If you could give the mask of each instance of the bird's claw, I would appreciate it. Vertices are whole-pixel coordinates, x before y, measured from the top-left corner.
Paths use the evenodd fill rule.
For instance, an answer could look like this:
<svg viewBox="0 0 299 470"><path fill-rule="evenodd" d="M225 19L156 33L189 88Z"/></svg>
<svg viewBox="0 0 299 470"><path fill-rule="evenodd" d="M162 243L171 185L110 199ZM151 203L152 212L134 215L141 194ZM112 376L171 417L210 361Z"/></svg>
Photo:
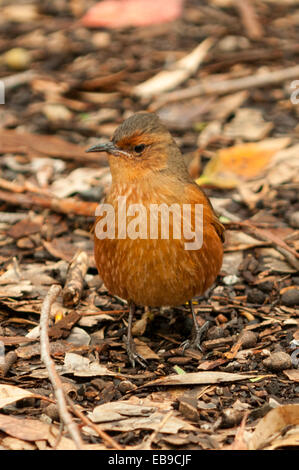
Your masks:
<svg viewBox="0 0 299 470"><path fill-rule="evenodd" d="M133 341L128 340L127 336L123 336L123 339L126 345L127 354L133 368L135 368L135 361L144 368L148 367L147 366L147 361L139 354L136 351L135 345Z"/></svg>
<svg viewBox="0 0 299 470"><path fill-rule="evenodd" d="M182 348L183 352L184 353L186 349L199 349L202 353L202 349L200 343L196 341L190 340L185 340L184 342L180 344L180 348Z"/></svg>
<svg viewBox="0 0 299 470"><path fill-rule="evenodd" d="M210 323L211 322L207 321L200 328L198 327L192 334L192 338L189 340L184 341L180 346L183 350L184 353L186 349L192 348L190 349L199 349L202 353L201 340L203 335L205 334L209 327Z"/></svg>

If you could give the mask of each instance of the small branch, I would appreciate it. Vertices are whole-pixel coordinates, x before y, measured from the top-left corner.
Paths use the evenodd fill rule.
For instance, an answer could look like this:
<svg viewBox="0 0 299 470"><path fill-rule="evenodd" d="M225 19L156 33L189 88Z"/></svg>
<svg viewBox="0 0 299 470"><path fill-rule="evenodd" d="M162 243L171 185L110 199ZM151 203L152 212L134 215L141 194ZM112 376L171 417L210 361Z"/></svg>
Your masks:
<svg viewBox="0 0 299 470"><path fill-rule="evenodd" d="M58 199L58 198L28 193L19 194L21 193L11 193L6 191L0 190L0 200L7 202L7 203L25 208L30 208L35 206L43 208L47 208L59 213L67 214L68 215L72 214L86 216L94 216L96 208L98 204L96 203L81 201L71 198Z"/></svg>
<svg viewBox="0 0 299 470"><path fill-rule="evenodd" d="M218 95L232 93L238 91L267 86L279 83L289 79L296 79L299 75L299 65L291 67L261 74L259 73L245 77L221 81L213 81L212 76L206 81L194 86L162 95L149 107L153 112L167 103L177 101L183 100L205 95Z"/></svg>
<svg viewBox="0 0 299 470"><path fill-rule="evenodd" d="M51 307L54 302L61 291L61 287L57 285L52 285L45 298L41 309L40 324L40 335L41 357L47 369L50 380L52 384L57 402L59 413L75 444L78 450L83 449L83 442L76 424L73 420L67 408L66 398L65 397L61 380L55 368L55 366L50 354L48 331L48 324Z"/></svg>
<svg viewBox="0 0 299 470"><path fill-rule="evenodd" d="M242 22L249 38L254 39L260 39L263 35L263 30L261 25L256 14L252 0L244 0L240 1L238 0L234 0L235 6L239 13Z"/></svg>
<svg viewBox="0 0 299 470"><path fill-rule="evenodd" d="M63 292L63 305L66 307L73 307L78 304L83 290L83 286L84 278L88 268L88 263L89 259L87 253L84 251L78 251L75 255L69 267L67 275L66 281Z"/></svg>
<svg viewBox="0 0 299 470"><path fill-rule="evenodd" d="M80 315L83 317L87 316L106 315L117 315L126 314L130 311L127 309L121 309L119 310L110 310L104 311L106 310L101 311L91 312L84 312Z"/></svg>
<svg viewBox="0 0 299 470"><path fill-rule="evenodd" d="M2 81L4 84L5 91L27 83L31 81L34 77L35 73L31 70L27 70L27 71L15 74L8 77L3 78Z"/></svg>
<svg viewBox="0 0 299 470"><path fill-rule="evenodd" d="M12 365L16 362L18 357L15 351L9 351L5 356L4 362L5 363L0 365L0 376L1 376L5 377Z"/></svg>

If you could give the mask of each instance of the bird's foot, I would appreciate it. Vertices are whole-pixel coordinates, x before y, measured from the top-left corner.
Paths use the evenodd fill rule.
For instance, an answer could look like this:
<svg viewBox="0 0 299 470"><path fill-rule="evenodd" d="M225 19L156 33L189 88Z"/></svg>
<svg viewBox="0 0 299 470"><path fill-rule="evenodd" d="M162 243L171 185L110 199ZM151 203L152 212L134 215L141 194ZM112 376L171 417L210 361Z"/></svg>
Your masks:
<svg viewBox="0 0 299 470"><path fill-rule="evenodd" d="M135 368L135 361L145 368L147 367L147 363L145 359L139 354L136 352L136 348L134 343L132 339L131 342L124 334L123 339L125 343L128 356L129 359L133 368Z"/></svg>
<svg viewBox="0 0 299 470"><path fill-rule="evenodd" d="M192 348L190 349L194 349L198 348L201 352L202 350L201 345L201 341L202 337L206 332L210 325L210 321L206 321L201 327L197 327L193 330L191 339L189 340L184 341L180 346L182 347L183 351L183 352L187 349Z"/></svg>

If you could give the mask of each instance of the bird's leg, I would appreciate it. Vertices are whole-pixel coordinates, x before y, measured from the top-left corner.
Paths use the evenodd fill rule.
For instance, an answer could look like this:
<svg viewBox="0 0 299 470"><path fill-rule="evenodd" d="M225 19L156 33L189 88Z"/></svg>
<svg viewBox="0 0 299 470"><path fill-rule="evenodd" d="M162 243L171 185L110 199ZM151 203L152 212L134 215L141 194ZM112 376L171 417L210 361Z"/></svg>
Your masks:
<svg viewBox="0 0 299 470"><path fill-rule="evenodd" d="M210 322L208 321L204 323L201 327L199 327L194 310L192 302L192 300L191 299L188 303L192 314L193 324L192 335L190 340L188 340L184 341L181 345L184 351L189 348L197 348L201 351L201 339L203 335L207 330L209 326Z"/></svg>
<svg viewBox="0 0 299 470"><path fill-rule="evenodd" d="M136 306L133 302L129 303L129 316L128 321L127 336L124 336L123 339L126 345L126 348L129 359L133 367L135 367L135 361L137 361L142 367L146 367L146 361L141 355L137 354L135 347L135 346L132 335L132 325L133 317L135 312Z"/></svg>

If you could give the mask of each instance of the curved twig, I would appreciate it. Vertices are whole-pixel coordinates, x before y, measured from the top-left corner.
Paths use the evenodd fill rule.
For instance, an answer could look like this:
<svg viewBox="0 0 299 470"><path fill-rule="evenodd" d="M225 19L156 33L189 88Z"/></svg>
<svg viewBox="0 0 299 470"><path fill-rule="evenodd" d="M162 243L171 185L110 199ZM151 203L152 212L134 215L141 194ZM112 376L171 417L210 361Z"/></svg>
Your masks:
<svg viewBox="0 0 299 470"><path fill-rule="evenodd" d="M41 358L47 369L50 380L53 386L54 392L57 402L59 413L75 444L78 450L83 450L83 442L77 426L73 420L67 408L67 404L63 389L61 380L57 372L53 361L50 355L48 331L48 324L51 307L53 303L61 291L61 287L58 285L52 285L47 294L42 305L40 320L40 336Z"/></svg>

